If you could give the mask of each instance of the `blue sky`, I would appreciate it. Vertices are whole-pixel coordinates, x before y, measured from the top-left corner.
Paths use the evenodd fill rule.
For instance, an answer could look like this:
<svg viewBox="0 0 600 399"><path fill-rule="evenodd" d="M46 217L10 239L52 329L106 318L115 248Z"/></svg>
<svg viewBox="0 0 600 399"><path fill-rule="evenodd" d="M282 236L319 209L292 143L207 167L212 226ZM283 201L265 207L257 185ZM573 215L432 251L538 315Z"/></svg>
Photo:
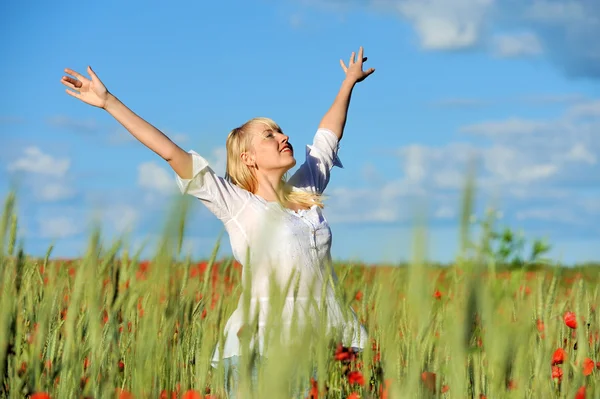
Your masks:
<svg viewBox="0 0 600 399"><path fill-rule="evenodd" d="M355 88L339 155L345 167L333 172L326 212L334 233L332 254L335 259L362 260L370 263L403 261L412 258L414 223L422 207L427 212L428 258L446 262L457 255L458 219L466 170L471 154L478 160L476 216L492 206L502 216L499 223L524 232L527 238L546 237L553 246L552 257L569 263L600 259L600 170L597 159L600 154L600 52L591 45L600 34L600 4L591 0L537 0L521 4L506 0L371 0L353 1L262 1L180 2L87 2L73 6L39 1L25 11L14 3L0 6L1 43L0 120L0 195L16 186L22 236L28 253L41 254L54 242L54 256L74 257L83 254L93 216L99 214L107 238L127 233L134 251L143 239L159 235L171 200L178 195L173 173L160 158L132 138L109 114L68 97L60 80L65 66L83 72L90 64L112 93L183 147L204 154L218 172L223 173L225 137L230 130L255 116L268 116L280 123L296 147L310 143L320 120L332 102L344 76L338 62L363 45L375 73ZM210 254L223 225L198 202L193 200L184 249L199 258ZM220 254L230 254L229 243L224 240Z"/></svg>

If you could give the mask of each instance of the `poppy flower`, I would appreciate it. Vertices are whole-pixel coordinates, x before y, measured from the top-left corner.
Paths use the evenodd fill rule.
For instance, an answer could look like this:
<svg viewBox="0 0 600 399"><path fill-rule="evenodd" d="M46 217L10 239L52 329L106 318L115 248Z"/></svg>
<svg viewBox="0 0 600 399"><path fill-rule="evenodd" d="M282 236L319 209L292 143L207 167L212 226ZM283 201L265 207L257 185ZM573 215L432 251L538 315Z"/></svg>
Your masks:
<svg viewBox="0 0 600 399"><path fill-rule="evenodd" d="M541 319L537 319L536 324L537 328L539 332L544 332L545 327L543 321Z"/></svg>
<svg viewBox="0 0 600 399"><path fill-rule="evenodd" d="M593 370L595 365L593 360L589 358L585 358L583 362L583 374L586 376L588 376L592 374Z"/></svg>
<svg viewBox="0 0 600 399"><path fill-rule="evenodd" d="M160 394L159 398L162 399L169 399L169 395L168 391L163 389ZM177 393L175 392L171 392L171 399L177 399Z"/></svg>
<svg viewBox="0 0 600 399"><path fill-rule="evenodd" d="M352 361L356 358L356 354L354 352L351 348L344 347L343 345L339 344L338 343L334 357L336 360L341 361Z"/></svg>
<svg viewBox="0 0 600 399"><path fill-rule="evenodd" d="M423 372L421 375L421 379L425 385L429 390L433 392L435 391L436 379L436 374L431 372Z"/></svg>
<svg viewBox="0 0 600 399"><path fill-rule="evenodd" d="M182 397L182 399L202 399L202 397L200 393L194 390L187 390Z"/></svg>
<svg viewBox="0 0 600 399"><path fill-rule="evenodd" d="M51 399L51 397L48 393L44 392L37 392L39 393L35 393L30 396L31 399Z"/></svg>
<svg viewBox="0 0 600 399"><path fill-rule="evenodd" d="M133 394L126 390L125 390L118 388L117 389L118 399L134 399L134 398Z"/></svg>
<svg viewBox="0 0 600 399"><path fill-rule="evenodd" d="M577 390L575 397L575 399L585 399L586 397L586 385L582 386Z"/></svg>
<svg viewBox="0 0 600 399"><path fill-rule="evenodd" d="M552 379L557 379L560 381L562 380L563 372L563 370L558 366L552 366Z"/></svg>
<svg viewBox="0 0 600 399"><path fill-rule="evenodd" d="M558 364L562 364L564 362L566 355L566 353L563 348L558 348L554 353L552 359L552 364L550 365L554 366Z"/></svg>
<svg viewBox="0 0 600 399"><path fill-rule="evenodd" d="M575 329L577 328L577 322L575 313L569 311L564 314L563 318L565 325L566 325L570 328Z"/></svg>
<svg viewBox="0 0 600 399"><path fill-rule="evenodd" d="M348 380L351 385L356 383L362 386L366 383L364 377L360 371L353 371L348 374Z"/></svg>

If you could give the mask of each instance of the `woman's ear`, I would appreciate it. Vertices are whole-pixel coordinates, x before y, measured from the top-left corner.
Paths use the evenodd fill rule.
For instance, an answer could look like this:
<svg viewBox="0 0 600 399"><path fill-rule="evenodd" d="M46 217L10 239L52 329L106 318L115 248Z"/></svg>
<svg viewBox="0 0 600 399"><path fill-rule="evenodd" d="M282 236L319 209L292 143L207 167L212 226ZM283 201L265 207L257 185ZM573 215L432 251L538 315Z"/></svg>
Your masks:
<svg viewBox="0 0 600 399"><path fill-rule="evenodd" d="M242 161L246 166L251 167L255 166L255 162L254 157L253 155L247 152L242 152L242 154L240 156Z"/></svg>

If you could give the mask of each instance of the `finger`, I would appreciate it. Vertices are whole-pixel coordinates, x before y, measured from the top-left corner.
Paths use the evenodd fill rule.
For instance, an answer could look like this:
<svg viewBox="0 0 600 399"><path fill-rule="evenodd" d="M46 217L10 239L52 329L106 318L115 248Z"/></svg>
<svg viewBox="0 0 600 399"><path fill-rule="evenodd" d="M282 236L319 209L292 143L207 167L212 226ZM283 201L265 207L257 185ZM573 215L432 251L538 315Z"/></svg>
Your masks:
<svg viewBox="0 0 600 399"><path fill-rule="evenodd" d="M74 76L78 79L84 81L82 80L88 79L84 77L84 76L77 72L71 69L67 68L65 68L64 72Z"/></svg>
<svg viewBox="0 0 600 399"><path fill-rule="evenodd" d="M340 59L340 64L342 68L345 71L343 72L347 72L347 68L343 60Z"/></svg>
<svg viewBox="0 0 600 399"><path fill-rule="evenodd" d="M66 89L66 93L78 99L81 99L81 95L79 93Z"/></svg>
<svg viewBox="0 0 600 399"><path fill-rule="evenodd" d="M87 69L92 79L92 81L99 82L100 82L100 80L96 74L92 69L89 65Z"/></svg>
<svg viewBox="0 0 600 399"><path fill-rule="evenodd" d="M363 63L367 61L368 57L363 57L362 61L363 59Z"/></svg>
<svg viewBox="0 0 600 399"><path fill-rule="evenodd" d="M83 86L83 82L80 81L70 77L64 77L62 78L72 84L74 88L80 88Z"/></svg>
<svg viewBox="0 0 600 399"><path fill-rule="evenodd" d="M364 50L362 46L360 46L358 54L358 59L361 60L363 59Z"/></svg>
<svg viewBox="0 0 600 399"><path fill-rule="evenodd" d="M349 62L349 66L355 63L355 52L352 52L350 58Z"/></svg>
<svg viewBox="0 0 600 399"><path fill-rule="evenodd" d="M375 72L375 69L373 68L371 68L365 72L365 76L369 76L370 75L374 72Z"/></svg>
<svg viewBox="0 0 600 399"><path fill-rule="evenodd" d="M70 88L76 90L78 89L78 86L76 86L77 81L75 79L68 77L64 77L61 79L61 83Z"/></svg>

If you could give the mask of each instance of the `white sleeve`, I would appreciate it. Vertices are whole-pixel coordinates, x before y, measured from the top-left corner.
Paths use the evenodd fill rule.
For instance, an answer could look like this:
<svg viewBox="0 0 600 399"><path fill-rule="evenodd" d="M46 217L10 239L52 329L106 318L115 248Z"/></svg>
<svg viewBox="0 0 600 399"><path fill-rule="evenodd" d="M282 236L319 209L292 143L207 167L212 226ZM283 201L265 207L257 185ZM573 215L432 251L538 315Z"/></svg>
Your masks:
<svg viewBox="0 0 600 399"><path fill-rule="evenodd" d="M177 184L182 194L188 194L194 196L204 203L211 212L224 222L236 215L238 210L242 208L251 195L248 191L241 188L221 177L217 175L210 167L207 160L194 151L188 151L192 154L193 164L193 174L191 179L183 179L176 175Z"/></svg>
<svg viewBox="0 0 600 399"><path fill-rule="evenodd" d="M339 141L336 135L330 130L323 128L319 128L316 133L313 140L313 144L306 146L306 160L288 181L292 186L320 194L324 192L329 182L331 171L334 165L343 169L343 166L337 155L339 148Z"/></svg>

